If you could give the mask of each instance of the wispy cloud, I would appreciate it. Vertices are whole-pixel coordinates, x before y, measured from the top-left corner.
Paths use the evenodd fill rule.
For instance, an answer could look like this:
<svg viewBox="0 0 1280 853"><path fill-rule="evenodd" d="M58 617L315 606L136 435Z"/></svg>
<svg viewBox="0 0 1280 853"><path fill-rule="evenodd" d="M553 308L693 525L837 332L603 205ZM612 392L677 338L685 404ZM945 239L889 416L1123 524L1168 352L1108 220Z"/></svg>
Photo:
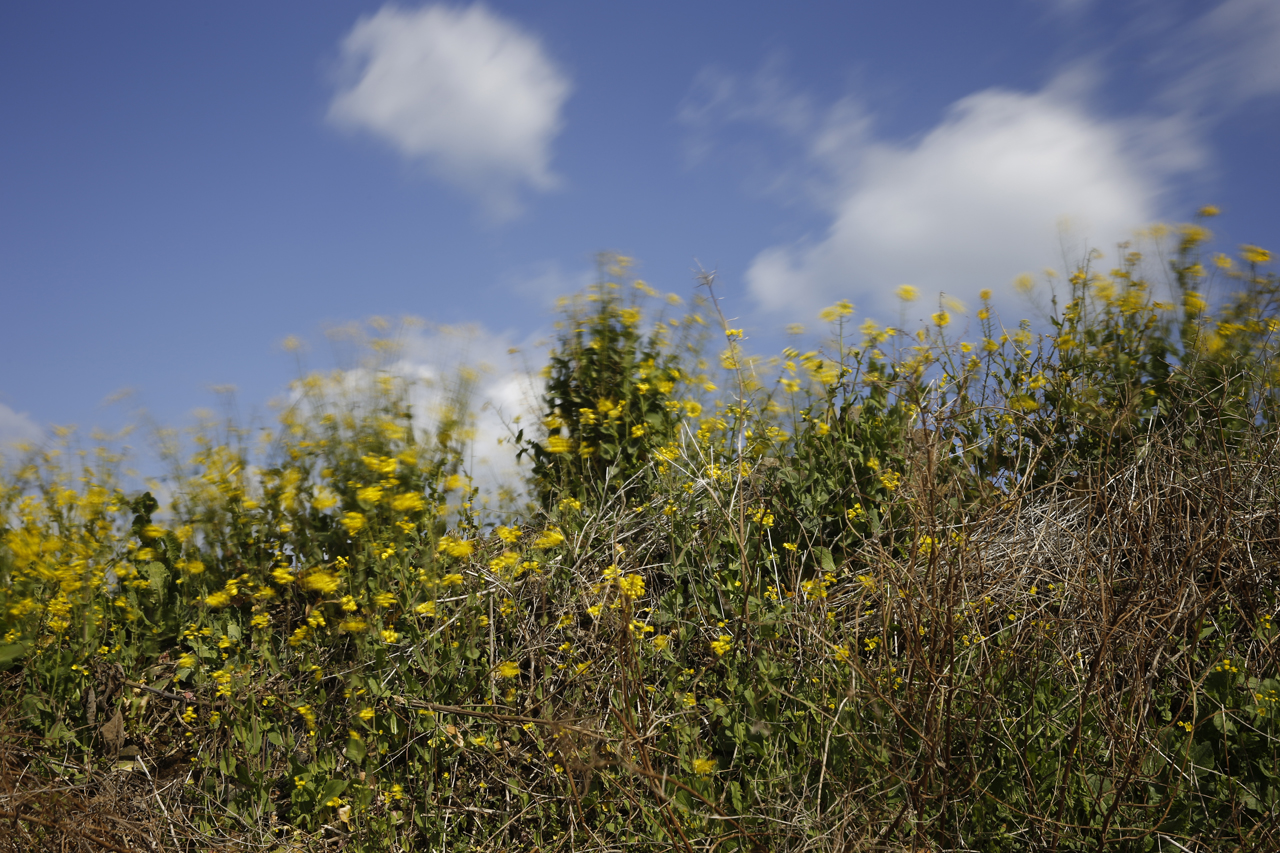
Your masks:
<svg viewBox="0 0 1280 853"><path fill-rule="evenodd" d="M480 4L462 10L438 5L411 11L390 5L357 22L340 46L346 74L330 105L329 118L335 125L365 131L391 144L403 157L476 197L490 216L501 220L519 214L521 190L550 190L559 182L551 167L551 144L562 128L562 108L571 90L570 81L544 50L539 39Z"/></svg>
<svg viewBox="0 0 1280 853"><path fill-rule="evenodd" d="M1255 98L1280 95L1280 4L1270 0L1225 0L1197 17L1174 28L1167 36L1168 45L1161 58L1161 65L1172 73L1173 80L1166 93L1166 101L1173 107L1192 110L1213 120Z"/></svg>

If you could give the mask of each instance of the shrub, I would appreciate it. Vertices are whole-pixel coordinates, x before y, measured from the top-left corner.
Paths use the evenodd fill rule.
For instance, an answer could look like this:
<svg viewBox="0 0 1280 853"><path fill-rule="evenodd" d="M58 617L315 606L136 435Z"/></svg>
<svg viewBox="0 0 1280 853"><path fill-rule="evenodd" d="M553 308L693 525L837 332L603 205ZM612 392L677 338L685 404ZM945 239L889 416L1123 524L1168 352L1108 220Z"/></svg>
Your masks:
<svg viewBox="0 0 1280 853"><path fill-rule="evenodd" d="M408 385L377 371L303 380L263 452L249 449L245 432L206 427L164 488L140 495L121 486L118 454L46 447L4 478L0 587L3 809L14 845L262 846L360 849L1084 850L1275 849L1280 681L1275 626L1280 478L1274 399L1275 280L1258 248L1218 267L1241 291L1211 310L1196 256L1202 232L1173 231L1175 301L1159 305L1131 253L1108 275L1078 269L1049 333L1002 327L984 295L975 343L954 339L954 305L914 332L853 323L846 303L826 310L834 336L820 349L755 360L722 318L719 369L655 324L642 334L638 304L605 282L567 305L543 401L546 433L524 438L540 503L521 518L483 519L461 465L463 411L455 404L429 426L410 416ZM596 452L553 453L555 436Z"/></svg>

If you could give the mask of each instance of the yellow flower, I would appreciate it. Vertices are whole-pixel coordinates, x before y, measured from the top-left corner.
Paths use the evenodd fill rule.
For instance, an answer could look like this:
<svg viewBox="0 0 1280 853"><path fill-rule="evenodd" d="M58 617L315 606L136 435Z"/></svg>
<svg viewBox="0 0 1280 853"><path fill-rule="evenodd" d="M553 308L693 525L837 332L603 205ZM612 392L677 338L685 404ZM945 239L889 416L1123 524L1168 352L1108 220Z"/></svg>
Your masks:
<svg viewBox="0 0 1280 853"><path fill-rule="evenodd" d="M652 638L652 642L655 648L659 651L663 651L668 647L670 640L670 636L665 634L660 635L656 635Z"/></svg>
<svg viewBox="0 0 1280 853"><path fill-rule="evenodd" d="M343 515L340 523L350 535L354 535L366 526L366 519L361 513L355 512L348 512Z"/></svg>
<svg viewBox="0 0 1280 853"><path fill-rule="evenodd" d="M357 715L363 721L367 722L373 719L375 715L375 710L371 707L367 707L360 710Z"/></svg>
<svg viewBox="0 0 1280 853"><path fill-rule="evenodd" d="M722 656L728 652L732 646L732 636L722 634L716 640L711 642L711 650L718 656Z"/></svg>
<svg viewBox="0 0 1280 853"><path fill-rule="evenodd" d="M546 451L553 454L568 453L572 448L572 443L569 439L556 435L547 437L546 446Z"/></svg>
<svg viewBox="0 0 1280 853"><path fill-rule="evenodd" d="M496 535L504 542L509 543L513 543L519 539L522 535L520 529L517 527L498 526L495 530Z"/></svg>
<svg viewBox="0 0 1280 853"><path fill-rule="evenodd" d="M701 416L702 408L698 401L690 400L684 403L684 407L687 417L694 418Z"/></svg>
<svg viewBox="0 0 1280 853"><path fill-rule="evenodd" d="M565 541L565 535L557 528L551 528L543 532L534 542L532 547L539 549L545 549L554 547L559 545Z"/></svg>
<svg viewBox="0 0 1280 853"><path fill-rule="evenodd" d="M643 596L645 591L645 584L644 579L641 575L633 574L620 578L617 582L620 590L624 596L633 599L637 599Z"/></svg>
<svg viewBox="0 0 1280 853"><path fill-rule="evenodd" d="M429 601L418 604L414 609L416 614L434 617L436 614L436 603L433 601Z"/></svg>
<svg viewBox="0 0 1280 853"><path fill-rule="evenodd" d="M712 774L717 770L718 764L714 759L704 758L700 758L693 761L693 769L696 774L703 776L707 776Z"/></svg>
<svg viewBox="0 0 1280 853"><path fill-rule="evenodd" d="M471 555L474 550L474 542L463 540L453 536L445 536L438 542L437 551L458 558L464 558Z"/></svg>
<svg viewBox="0 0 1280 853"><path fill-rule="evenodd" d="M376 504L382 499L382 487L375 485L362 488L357 491L357 498L361 503Z"/></svg>
<svg viewBox="0 0 1280 853"><path fill-rule="evenodd" d="M514 552L508 551L501 554L490 561L490 568L496 571L502 571L509 568L514 565L519 561L519 555Z"/></svg>
<svg viewBox="0 0 1280 853"><path fill-rule="evenodd" d="M352 619L341 622L339 626L340 631L348 633L361 633L368 629L368 623L363 619Z"/></svg>
<svg viewBox="0 0 1280 853"><path fill-rule="evenodd" d="M1198 210L1198 215L1202 217L1213 217L1219 215L1220 210L1217 206L1211 205L1207 205Z"/></svg>
<svg viewBox="0 0 1280 853"><path fill-rule="evenodd" d="M853 306L848 300L841 300L833 305L820 310L819 317L823 322L834 322L853 313Z"/></svg>
<svg viewBox="0 0 1280 853"><path fill-rule="evenodd" d="M517 663L509 661L504 661L497 666L497 674L502 678L516 678L520 673L520 667Z"/></svg>
<svg viewBox="0 0 1280 853"><path fill-rule="evenodd" d="M947 326L950 322L950 315L945 311L940 311L932 315L932 319L939 328Z"/></svg>
<svg viewBox="0 0 1280 853"><path fill-rule="evenodd" d="M916 287L908 284L903 284L896 289L895 293L898 298L904 302L914 302L918 295L918 291Z"/></svg>
<svg viewBox="0 0 1280 853"><path fill-rule="evenodd" d="M334 573L323 570L319 570L308 574L302 580L301 584L303 588L327 594L331 594L337 590L340 584L340 578Z"/></svg>
<svg viewBox="0 0 1280 853"><path fill-rule="evenodd" d="M1034 287L1034 281L1031 275L1026 273L1022 273L1015 278L1014 283L1015 288L1019 293L1028 294Z"/></svg>
<svg viewBox="0 0 1280 853"><path fill-rule="evenodd" d="M398 632L390 629L385 629L380 632L380 635L384 643L393 644L397 642L400 636Z"/></svg>
<svg viewBox="0 0 1280 853"><path fill-rule="evenodd" d="M1269 251L1257 246L1249 245L1243 245L1241 248L1241 255L1244 260L1251 264L1264 264L1270 261L1272 255Z"/></svg>
<svg viewBox="0 0 1280 853"><path fill-rule="evenodd" d="M425 502L421 494L405 492L397 495L393 498L391 503L393 510L404 513L419 512L425 508Z"/></svg>
<svg viewBox="0 0 1280 853"><path fill-rule="evenodd" d="M398 464L396 459L371 455L366 455L360 459L371 471L388 476L395 472Z"/></svg>

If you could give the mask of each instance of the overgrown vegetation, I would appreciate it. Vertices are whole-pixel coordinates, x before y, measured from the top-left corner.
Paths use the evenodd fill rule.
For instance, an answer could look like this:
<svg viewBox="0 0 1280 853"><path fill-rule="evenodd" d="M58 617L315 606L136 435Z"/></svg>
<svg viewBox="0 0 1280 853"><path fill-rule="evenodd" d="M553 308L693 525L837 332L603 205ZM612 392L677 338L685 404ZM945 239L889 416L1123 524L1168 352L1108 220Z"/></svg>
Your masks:
<svg viewBox="0 0 1280 853"><path fill-rule="evenodd" d="M234 426L206 424L189 454L173 450L168 502L122 490L112 452L41 448L2 481L0 826L9 849L516 850L1280 850L1280 670L1274 620L1280 551L1279 283L1263 250L1244 246L1238 259L1200 257L1208 233L1198 223L1153 235L1172 248L1165 303L1131 251L1107 274L1085 265L1061 283L1049 332L1001 325L984 292L972 341L959 333L961 306L945 304L917 331L855 323L847 302L822 312L833 336L821 350L754 358L719 313L710 275L690 313L668 319L645 307L653 293L614 258L597 286L568 305L548 369L542 421L520 432L536 503L518 515L488 518L461 463L466 418L459 398L427 425L410 410L411 383L384 371L303 379L260 451ZM1212 310L1204 293L1221 285L1233 293Z"/></svg>

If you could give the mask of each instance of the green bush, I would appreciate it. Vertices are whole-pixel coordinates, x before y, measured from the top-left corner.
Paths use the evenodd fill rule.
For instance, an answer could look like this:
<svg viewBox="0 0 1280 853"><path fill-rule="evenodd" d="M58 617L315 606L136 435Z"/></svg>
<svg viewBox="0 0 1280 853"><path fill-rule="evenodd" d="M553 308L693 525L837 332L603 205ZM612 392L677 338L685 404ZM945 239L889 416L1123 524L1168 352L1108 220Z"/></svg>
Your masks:
<svg viewBox="0 0 1280 853"><path fill-rule="evenodd" d="M945 304L916 331L854 323L846 302L823 311L834 334L821 348L756 359L710 301L694 309L718 317L723 347L713 354L702 317L649 318L620 258L603 261L601 283L564 305L536 434L518 436L538 502L519 518L486 519L463 464L466 415L460 390L425 429L409 383L376 368L300 380L278 426L255 450L246 431L207 422L188 443L169 438L170 478L143 494L121 486L119 454L62 443L35 451L0 484L0 775L8 842L16 849L95 844L176 848L350 849L1055 850L1275 849L1280 842L1280 674L1275 627L1280 480L1275 403L1276 281L1260 248L1202 265L1203 225L1172 230L1171 301L1161 304L1131 251L1111 273L1077 269L1046 333L1001 326L984 293L974 342L957 337L959 306ZM1239 289L1213 309L1204 299L1213 275Z"/></svg>
<svg viewBox="0 0 1280 853"><path fill-rule="evenodd" d="M546 384L541 399L543 432L526 441L523 430L517 436L521 454L530 456L536 494L545 508L566 497L584 501L626 488L647 493L647 477L656 450L675 440L682 415L693 404L679 400L692 375L685 365L691 342L676 332L698 326L696 318L654 318L650 331L644 332L644 300L658 296L644 281L632 280L629 287L602 277L625 278L631 262L627 258L606 254L598 258L602 280L583 294L562 301L565 317L557 323L559 336L545 372ZM680 299L672 294L667 301L678 306Z"/></svg>

